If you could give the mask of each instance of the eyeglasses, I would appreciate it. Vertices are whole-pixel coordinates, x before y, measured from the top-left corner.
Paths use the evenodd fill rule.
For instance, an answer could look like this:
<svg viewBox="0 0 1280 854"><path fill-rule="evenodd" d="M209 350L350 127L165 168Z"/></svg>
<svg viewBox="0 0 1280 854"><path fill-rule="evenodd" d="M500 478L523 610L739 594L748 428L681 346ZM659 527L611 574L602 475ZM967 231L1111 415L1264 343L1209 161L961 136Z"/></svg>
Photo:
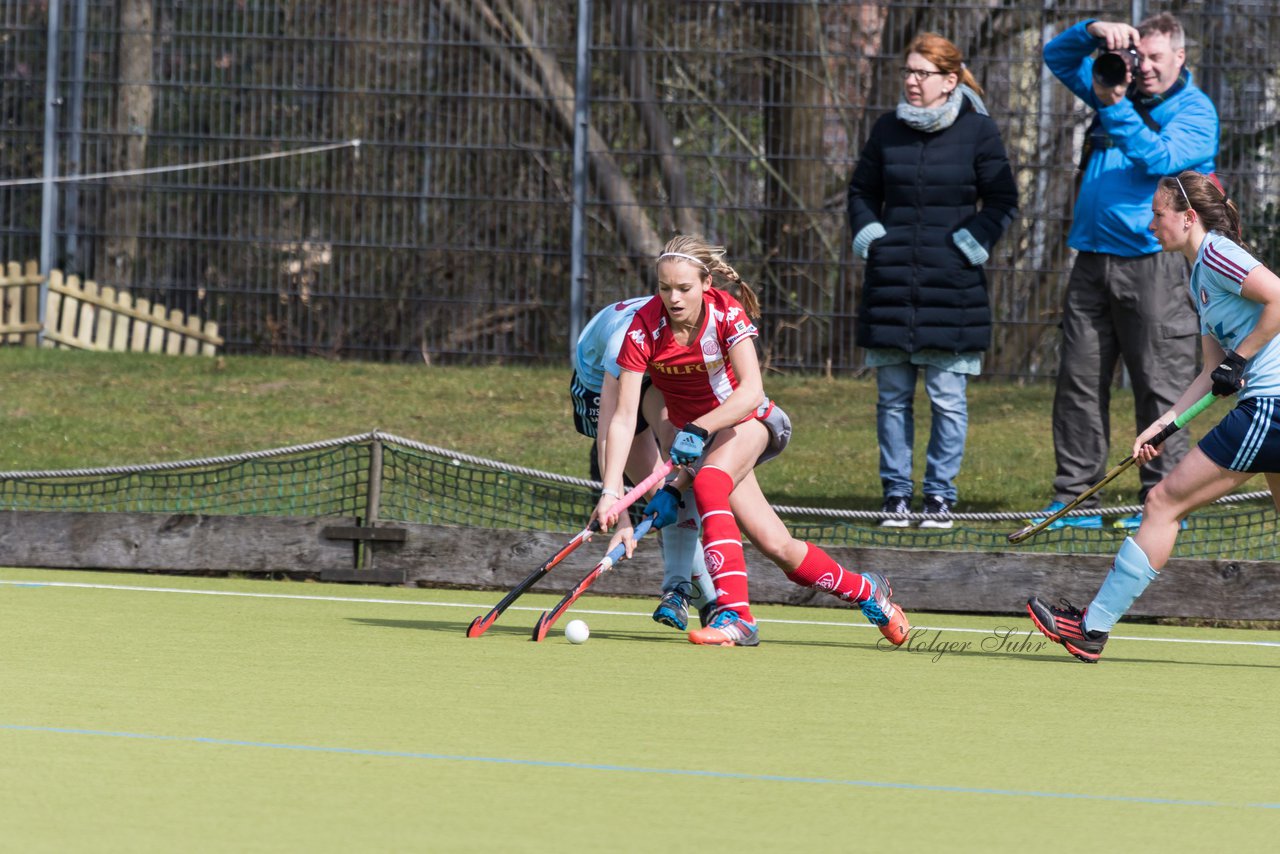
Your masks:
<svg viewBox="0 0 1280 854"><path fill-rule="evenodd" d="M923 82L931 76L945 76L949 72L941 71L934 71L905 67L901 67L900 72L904 79L914 79L919 82Z"/></svg>

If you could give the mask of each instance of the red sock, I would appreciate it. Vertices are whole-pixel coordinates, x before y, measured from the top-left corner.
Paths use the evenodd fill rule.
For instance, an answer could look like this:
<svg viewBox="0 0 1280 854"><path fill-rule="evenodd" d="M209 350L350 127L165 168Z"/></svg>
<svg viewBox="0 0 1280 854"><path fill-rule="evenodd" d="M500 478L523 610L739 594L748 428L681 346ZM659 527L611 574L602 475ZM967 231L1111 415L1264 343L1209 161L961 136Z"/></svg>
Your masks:
<svg viewBox="0 0 1280 854"><path fill-rule="evenodd" d="M732 478L723 470L704 466L695 477L693 487L696 504L702 520L702 539L705 562L716 589L717 599L717 611L733 610L745 621L754 623L749 604L747 571L740 532L729 505L729 496L733 488Z"/></svg>
<svg viewBox="0 0 1280 854"><path fill-rule="evenodd" d="M801 563L797 568L786 573L789 579L802 586L817 588L830 593L845 601L857 603L861 602L871 595L872 589L870 584L863 575L845 569L820 548L810 543L806 543L808 551Z"/></svg>

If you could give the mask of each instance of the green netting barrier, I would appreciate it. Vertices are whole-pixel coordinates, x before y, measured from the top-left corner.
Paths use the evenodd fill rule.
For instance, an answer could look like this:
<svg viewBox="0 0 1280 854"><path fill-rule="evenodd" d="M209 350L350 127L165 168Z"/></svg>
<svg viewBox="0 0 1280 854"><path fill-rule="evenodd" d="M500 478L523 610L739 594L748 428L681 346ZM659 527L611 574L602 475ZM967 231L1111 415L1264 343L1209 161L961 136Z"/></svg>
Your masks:
<svg viewBox="0 0 1280 854"><path fill-rule="evenodd" d="M1029 519L1021 517L1004 522L973 520L959 513L954 528L945 530L882 528L845 521L803 521L790 516L783 516L794 536L820 543L845 546L970 551L1012 551L1065 554L1113 554L1131 532L1112 528L1086 529L1067 527L1044 531L1017 545L1008 544L1007 535L1021 528ZM1280 523L1270 498L1207 507L1190 516L1177 540L1173 557L1238 560L1280 560ZM1123 514L1111 511L1104 523Z"/></svg>
<svg viewBox="0 0 1280 854"><path fill-rule="evenodd" d="M251 515L376 517L381 524L410 523L505 529L575 532L584 526L595 503L597 485L592 481L521 468L429 446L375 430L366 434L304 445L218 458L135 466L43 472L0 472L0 510L183 513ZM784 521L797 537L832 546L972 551L1020 551L1067 554L1112 554L1127 533L1109 528L1093 530L1070 527L1045 531L1014 547L1007 542L1007 534L1024 526L1026 512L956 514L952 529L883 528L877 512L776 506ZM1189 518L1175 549L1176 557L1230 560L1280 560L1277 515L1268 493L1252 493L1202 509ZM1136 507L1108 508L1105 521L1137 511Z"/></svg>
<svg viewBox="0 0 1280 854"><path fill-rule="evenodd" d="M73 470L66 472L0 473L0 510L165 513L196 513L218 515L352 516L364 514L370 463L370 445L351 444L325 449L250 458L231 458L215 463L208 461L96 470Z"/></svg>
<svg viewBox="0 0 1280 854"><path fill-rule="evenodd" d="M554 482L535 475L505 471L409 448L386 445L383 454L383 479L379 519L405 522L499 528L563 531L582 529L595 506L595 491L584 481L581 485Z"/></svg>

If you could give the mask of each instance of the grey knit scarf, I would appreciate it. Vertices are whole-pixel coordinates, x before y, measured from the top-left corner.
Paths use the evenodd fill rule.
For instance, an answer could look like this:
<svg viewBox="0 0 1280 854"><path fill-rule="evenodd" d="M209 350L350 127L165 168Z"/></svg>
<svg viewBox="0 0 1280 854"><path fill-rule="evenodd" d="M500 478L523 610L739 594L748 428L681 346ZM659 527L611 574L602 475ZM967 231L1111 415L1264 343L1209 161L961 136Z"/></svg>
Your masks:
<svg viewBox="0 0 1280 854"><path fill-rule="evenodd" d="M982 115L990 115L981 97L970 87L962 84L957 86L943 104L935 108L915 107L902 98L897 107L897 118L912 128L922 132L931 133L950 127L959 115L962 99L968 99L974 110Z"/></svg>

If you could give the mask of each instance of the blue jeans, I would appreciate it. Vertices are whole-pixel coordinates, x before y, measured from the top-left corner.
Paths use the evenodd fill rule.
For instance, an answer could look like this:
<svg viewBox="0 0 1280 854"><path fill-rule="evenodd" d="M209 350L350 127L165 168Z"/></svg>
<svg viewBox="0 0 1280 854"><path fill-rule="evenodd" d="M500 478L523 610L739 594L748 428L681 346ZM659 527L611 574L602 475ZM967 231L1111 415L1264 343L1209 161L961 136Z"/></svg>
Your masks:
<svg viewBox="0 0 1280 854"><path fill-rule="evenodd" d="M909 497L913 494L914 396L918 370L923 370L932 414L923 487L924 494L941 497L953 504L957 497L955 481L960 469L967 433L966 374L951 372L933 366L903 363L878 367L877 433L880 453L880 476L884 495Z"/></svg>

